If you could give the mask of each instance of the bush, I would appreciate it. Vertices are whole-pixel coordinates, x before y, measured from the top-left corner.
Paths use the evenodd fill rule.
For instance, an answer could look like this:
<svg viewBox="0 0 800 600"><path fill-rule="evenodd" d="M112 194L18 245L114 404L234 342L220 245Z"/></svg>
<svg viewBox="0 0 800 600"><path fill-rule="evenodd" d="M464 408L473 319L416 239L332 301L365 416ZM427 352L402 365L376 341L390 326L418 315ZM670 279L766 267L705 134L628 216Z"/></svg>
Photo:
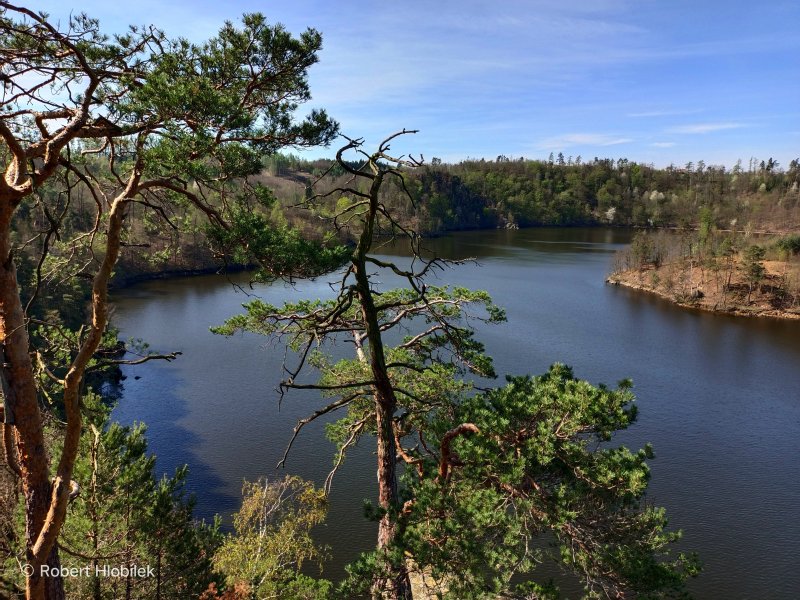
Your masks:
<svg viewBox="0 0 800 600"><path fill-rule="evenodd" d="M792 234L779 239L774 243L774 247L780 251L792 255L796 255L800 254L800 234Z"/></svg>

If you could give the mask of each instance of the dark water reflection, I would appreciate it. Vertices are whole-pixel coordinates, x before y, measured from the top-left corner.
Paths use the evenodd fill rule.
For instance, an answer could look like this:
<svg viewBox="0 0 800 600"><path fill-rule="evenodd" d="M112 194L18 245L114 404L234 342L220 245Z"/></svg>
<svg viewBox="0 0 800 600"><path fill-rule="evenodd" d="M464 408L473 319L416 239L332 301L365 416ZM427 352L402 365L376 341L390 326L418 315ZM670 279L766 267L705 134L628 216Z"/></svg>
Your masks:
<svg viewBox="0 0 800 600"><path fill-rule="evenodd" d="M626 231L594 229L538 229L534 230L473 232L425 241L439 255L454 259L478 259L438 275L440 282L488 290L507 311L509 322L480 332L501 374L541 373L555 360L572 365L579 377L612 384L625 377L633 378L640 409L640 420L617 440L636 447L652 441L656 451L649 501L667 507L672 524L686 532L681 547L700 552L706 572L691 585L698 598L796 598L800 589L800 519L800 467L797 459L800 428L800 322L735 318L684 310L653 297L603 284L614 251L629 240ZM123 399L113 415L124 423L139 419L148 423L151 446L165 472L188 461L201 515L228 512L237 506L242 479L273 474L295 421L319 402L313 395L290 394L278 412L275 389L283 356L282 350L253 335L226 340L207 333L209 327L236 313L247 297L221 276L146 283L117 295L115 323L127 335L143 337L157 350L181 350L185 355L173 364L147 364L128 373ZM342 565L373 544L373 526L361 518L360 500L372 496L375 466L367 443L346 463L334 486L330 516L321 537L333 547L335 557L325 574L340 577ZM299 439L287 465L290 472L321 481L331 466L333 448L324 438L322 424L314 424ZM258 295L270 302L332 294L325 280L258 288ZM382 252L394 257L406 255L403 248L389 245Z"/></svg>

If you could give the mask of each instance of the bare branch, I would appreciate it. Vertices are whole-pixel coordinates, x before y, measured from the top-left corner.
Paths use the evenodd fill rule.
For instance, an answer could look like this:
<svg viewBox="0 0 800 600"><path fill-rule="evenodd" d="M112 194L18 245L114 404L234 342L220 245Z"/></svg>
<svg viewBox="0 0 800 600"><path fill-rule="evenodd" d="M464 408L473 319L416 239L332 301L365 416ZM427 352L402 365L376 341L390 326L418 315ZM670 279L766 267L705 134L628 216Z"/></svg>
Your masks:
<svg viewBox="0 0 800 600"><path fill-rule="evenodd" d="M350 436L339 449L333 469L329 473L325 480L323 488L327 496L331 491L334 476L343 462L347 449L357 441L358 437L368 421L373 417L371 415L360 420L352 427Z"/></svg>
<svg viewBox="0 0 800 600"><path fill-rule="evenodd" d="M119 359L99 361L90 367L87 367L86 372L90 372L110 366L119 365L139 365L154 360L164 360L170 363L183 353L179 351L169 353L167 354L149 354L137 359L127 360Z"/></svg>
<svg viewBox="0 0 800 600"><path fill-rule="evenodd" d="M415 466L421 479L423 476L423 470L422 466L423 460L422 458L415 458L409 455L404 449L401 442L397 423L393 423L393 427L395 444L396 446L398 455L408 464Z"/></svg>
<svg viewBox="0 0 800 600"><path fill-rule="evenodd" d="M316 411L310 416L298 421L293 430L293 434L281 460L276 467L283 467L293 444L303 427L324 415L337 410L347 405L354 400L359 397L359 393L354 395L342 398Z"/></svg>
<svg viewBox="0 0 800 600"><path fill-rule="evenodd" d="M367 380L363 381L329 385L317 384L297 384L290 381L282 382L281 385L285 387L289 387L293 389L303 389L328 390L336 390L349 389L359 387L368 387L375 384L374 380Z"/></svg>
<svg viewBox="0 0 800 600"><path fill-rule="evenodd" d="M10 471L17 477L21 478L22 476L16 456L16 451L14 447L14 437L12 423L6 422L5 415L5 408L4 404L0 404L0 428L2 428L2 433L5 462Z"/></svg>

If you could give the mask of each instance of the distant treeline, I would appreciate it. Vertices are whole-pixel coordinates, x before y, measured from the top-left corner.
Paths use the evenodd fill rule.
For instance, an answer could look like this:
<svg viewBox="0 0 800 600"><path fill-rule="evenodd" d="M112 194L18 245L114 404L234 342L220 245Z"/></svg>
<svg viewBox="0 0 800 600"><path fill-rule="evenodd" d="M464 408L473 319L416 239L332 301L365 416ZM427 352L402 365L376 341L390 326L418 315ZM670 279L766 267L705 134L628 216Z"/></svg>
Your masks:
<svg viewBox="0 0 800 600"><path fill-rule="evenodd" d="M384 203L401 224L428 235L470 229L507 227L603 225L694 228L703 220L719 230L789 232L800 231L800 159L792 160L785 169L773 159L738 164L731 169L699 163L660 169L626 160L566 158L560 155L549 160L512 160L502 156L494 160L468 160L449 165L435 158L421 167L404 171L405 192L400 184L390 180L383 188ZM86 191L76 187L66 195L58 185L71 185L70 180L43 185L34 203L20 207L14 236L21 248L17 255L19 277L27 289L40 291L32 309L38 315L56 307L82 319L89 291L89 279L60 277L65 261L77 251L70 240L93 222L94 201ZM345 186L350 177L341 166L324 159L308 161L293 155L277 154L264 159L264 173L251 179L248 188L234 188L206 198L210 206L220 206L225 202L242 202L255 206L277 227L294 227L317 239L334 231L330 222L318 217L334 217L349 201L337 192L314 202L311 209L303 202L314 192L319 194ZM160 214L134 203L128 211L121 259L115 273L119 281L130 281L160 273L196 272L221 266L204 242L203 217L190 204L176 202ZM101 176L104 168L99 158L84 157L83 170ZM50 249L46 261L38 263L42 243ZM60 226L59 238L47 234L56 220ZM251 200L254 189L263 197ZM346 238L346 229L338 234Z"/></svg>
<svg viewBox="0 0 800 600"><path fill-rule="evenodd" d="M782 231L800 229L800 159L795 159L784 169L772 157L764 162L752 158L746 166L739 162L731 169L706 164L702 161L659 169L624 159L594 159L588 162L559 155L548 160L511 159L501 156L494 160L468 160L455 164L446 164L435 158L430 163L407 173L406 185L415 201L411 203L398 185L386 190L386 203L410 224L429 233L468 229L508 227L597 225L603 224L654 227L692 227L699 223L701 210L710 210L718 228ZM287 177L311 181L322 176L318 189L331 189L342 183L344 175L340 168L327 173L329 161L303 161L293 156L276 156L268 159L267 171L278 178ZM334 201L328 211L335 212Z"/></svg>

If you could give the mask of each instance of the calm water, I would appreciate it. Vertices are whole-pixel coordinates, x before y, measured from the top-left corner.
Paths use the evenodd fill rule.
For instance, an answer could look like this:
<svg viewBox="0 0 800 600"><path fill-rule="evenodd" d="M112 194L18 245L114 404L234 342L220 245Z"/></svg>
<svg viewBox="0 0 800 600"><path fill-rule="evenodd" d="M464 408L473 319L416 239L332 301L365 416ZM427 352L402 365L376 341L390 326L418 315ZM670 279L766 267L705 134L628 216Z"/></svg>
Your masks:
<svg viewBox="0 0 800 600"><path fill-rule="evenodd" d="M540 229L465 233L427 242L442 257L479 259L440 274L440 282L487 290L507 311L508 323L483 329L481 335L501 374L541 373L555 360L572 365L577 375L596 383L633 378L640 411L639 421L617 439L635 448L652 441L656 455L648 501L666 507L672 524L686 533L680 547L700 552L706 570L691 586L697 598L787 599L800 597L800 442L800 323L734 318L679 309L656 298L603 284L614 252L629 240L625 231L593 229ZM236 313L252 293L272 302L332 295L326 280L298 283L293 289L281 284L249 290L244 279L211 276L147 283L117 294L114 321L125 337L145 338L156 351L183 351L181 359L169 364L148 363L127 371L123 397L113 416L122 422L145 421L160 470L169 472L182 463L190 464L190 489L197 494L200 515L227 514L237 507L242 479L274 474L294 422L320 403L314 395L291 392L278 409L276 389L284 352L262 337L243 336L227 339L209 334L207 328ZM321 535L335 555L324 574L339 578L344 564L374 544L373 526L361 517L361 499L373 497L375 465L366 439L339 472L333 488L329 517ZM333 447L324 437L323 424L315 423L305 429L288 460L286 471L322 482L332 463ZM385 249L387 255L403 255L402 250Z"/></svg>

